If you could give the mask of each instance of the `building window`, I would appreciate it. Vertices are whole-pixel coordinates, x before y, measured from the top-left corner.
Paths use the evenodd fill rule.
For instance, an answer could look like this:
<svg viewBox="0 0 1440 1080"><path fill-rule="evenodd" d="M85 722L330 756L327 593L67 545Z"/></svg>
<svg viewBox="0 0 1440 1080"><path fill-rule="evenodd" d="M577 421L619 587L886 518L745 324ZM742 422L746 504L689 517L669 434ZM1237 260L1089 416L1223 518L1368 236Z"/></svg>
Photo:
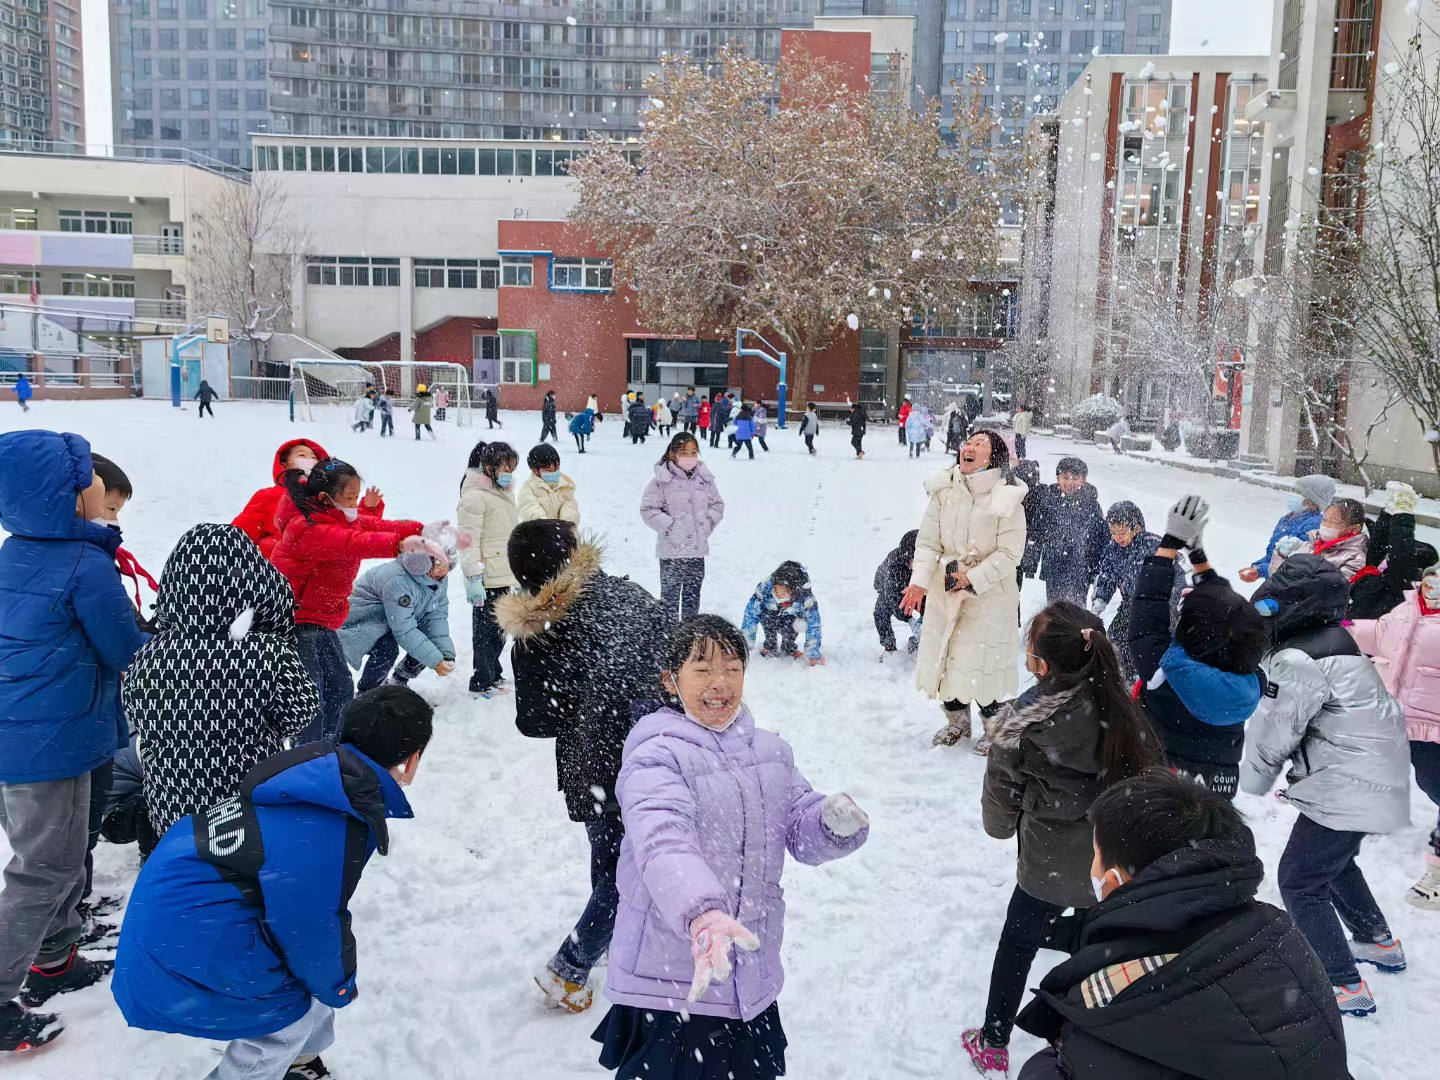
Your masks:
<svg viewBox="0 0 1440 1080"><path fill-rule="evenodd" d="M208 18L208 0L186 0L186 18L192 20L203 20Z"/></svg>
<svg viewBox="0 0 1440 1080"><path fill-rule="evenodd" d="M192 109L209 109L209 91L206 89L191 89L189 92L189 104Z"/></svg>
<svg viewBox="0 0 1440 1080"><path fill-rule="evenodd" d="M266 79L266 64L263 59L253 60L248 59L244 61L244 72L246 81L262 81Z"/></svg>
<svg viewBox="0 0 1440 1080"><path fill-rule="evenodd" d="M492 334L474 334L472 338L472 361L498 361L500 357L500 339L498 335Z"/></svg>
<svg viewBox="0 0 1440 1080"><path fill-rule="evenodd" d="M263 50L265 46L265 33L263 29L246 29L244 32L244 47L246 51Z"/></svg>
<svg viewBox="0 0 1440 1080"><path fill-rule="evenodd" d="M188 28L186 32L187 48L193 50L207 50L209 46L209 37L208 30L203 28Z"/></svg>
<svg viewBox="0 0 1440 1080"><path fill-rule="evenodd" d="M267 106L265 89L246 89L245 94L245 103L246 111L251 112L264 111Z"/></svg>
<svg viewBox="0 0 1440 1080"><path fill-rule="evenodd" d="M551 289L571 290L613 291L613 261L609 259L562 257L552 259Z"/></svg>
<svg viewBox="0 0 1440 1080"><path fill-rule="evenodd" d="M946 5L946 20L953 21L963 20L966 15L966 0L947 0Z"/></svg>
<svg viewBox="0 0 1440 1080"><path fill-rule="evenodd" d="M1124 31L1120 30L1110 31L1102 31L1102 53L1115 55L1124 53Z"/></svg>
<svg viewBox="0 0 1440 1080"><path fill-rule="evenodd" d="M0 294L27 296L33 294L39 295L40 290L40 283L38 271L11 270L2 270L0 274Z"/></svg>
<svg viewBox="0 0 1440 1080"><path fill-rule="evenodd" d="M501 332L501 381L505 383L528 385L534 385L535 335L533 331Z"/></svg>
<svg viewBox="0 0 1440 1080"><path fill-rule="evenodd" d="M207 59L193 59L187 59L187 76L190 81L208 81L209 75L209 63Z"/></svg>
<svg viewBox="0 0 1440 1080"><path fill-rule="evenodd" d="M153 107L152 100L152 90L147 88L134 91L134 109L144 111L148 111Z"/></svg>
<svg viewBox="0 0 1440 1080"><path fill-rule="evenodd" d="M162 20L176 20L179 16L179 0L157 0L157 17Z"/></svg>
<svg viewBox="0 0 1440 1080"><path fill-rule="evenodd" d="M235 89L221 89L216 92L217 108L222 111L239 111L239 91Z"/></svg>
<svg viewBox="0 0 1440 1080"><path fill-rule="evenodd" d="M234 142L239 140L239 123L237 119L231 118L222 118L217 121L217 134L220 141Z"/></svg>
<svg viewBox="0 0 1440 1080"><path fill-rule="evenodd" d="M307 261L306 284L321 285L398 287L400 283L400 259L394 258L312 256Z"/></svg>
<svg viewBox="0 0 1440 1080"><path fill-rule="evenodd" d="M1101 12L1104 19L1123 19L1125 16L1125 0L1102 0L1101 5Z"/></svg>
<svg viewBox="0 0 1440 1080"><path fill-rule="evenodd" d="M128 212L63 210L59 210L60 231L64 232L130 235L133 230L133 215Z"/></svg>
<svg viewBox="0 0 1440 1080"><path fill-rule="evenodd" d="M1091 54L1095 46L1095 31L1091 30L1069 32L1070 44L1070 52L1075 55Z"/></svg>
<svg viewBox="0 0 1440 1080"><path fill-rule="evenodd" d="M178 110L181 106L181 92L179 88L161 88L159 92L159 105L162 110Z"/></svg>
<svg viewBox="0 0 1440 1080"><path fill-rule="evenodd" d="M132 40L132 49L138 51L147 51L150 49L151 35L149 29L133 29L131 34Z"/></svg>
<svg viewBox="0 0 1440 1080"><path fill-rule="evenodd" d="M180 77L179 57L161 57L156 60L156 74L159 79L177 81Z"/></svg>
<svg viewBox="0 0 1440 1080"><path fill-rule="evenodd" d="M1159 36L1162 29L1162 13L1143 13L1137 16L1137 33L1142 36Z"/></svg>
<svg viewBox="0 0 1440 1080"><path fill-rule="evenodd" d="M501 256L501 286L530 288L533 284L533 258L528 256Z"/></svg>
<svg viewBox="0 0 1440 1080"><path fill-rule="evenodd" d="M21 231L38 231L38 214L35 209L27 208L13 208L8 211L0 212L0 228Z"/></svg>
<svg viewBox="0 0 1440 1080"><path fill-rule="evenodd" d="M156 40L158 51L177 51L179 46L179 28L162 28L157 31Z"/></svg>
<svg viewBox="0 0 1440 1080"><path fill-rule="evenodd" d="M965 41L966 35L966 31L960 30L955 32L955 48L957 52L963 52L966 47Z"/></svg>
<svg viewBox="0 0 1440 1080"><path fill-rule="evenodd" d="M149 139L154 137L154 127L153 120L149 118L136 118L133 123L133 130L135 139Z"/></svg>
<svg viewBox="0 0 1440 1080"><path fill-rule="evenodd" d="M107 274L65 273L61 275L61 295L68 296L107 297L131 298L135 297L135 281L133 277Z"/></svg>
<svg viewBox="0 0 1440 1080"><path fill-rule="evenodd" d="M190 139L193 141L208 141L210 137L210 126L208 118L191 118L189 124Z"/></svg>
<svg viewBox="0 0 1440 1080"><path fill-rule="evenodd" d="M238 76L238 61L232 58L227 59L216 59L216 79L220 81L236 81Z"/></svg>

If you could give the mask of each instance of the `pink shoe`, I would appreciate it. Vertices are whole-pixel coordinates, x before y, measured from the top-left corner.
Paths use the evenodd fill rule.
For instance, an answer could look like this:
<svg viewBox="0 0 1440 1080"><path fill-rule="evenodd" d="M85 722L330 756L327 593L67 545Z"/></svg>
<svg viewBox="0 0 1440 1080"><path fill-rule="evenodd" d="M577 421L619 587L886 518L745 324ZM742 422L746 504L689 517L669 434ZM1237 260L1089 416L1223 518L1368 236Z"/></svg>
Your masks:
<svg viewBox="0 0 1440 1080"><path fill-rule="evenodd" d="M982 1029L970 1029L962 1032L962 1042L974 1066L982 1076L997 1076L1008 1077L1008 1048L991 1047L986 1044Z"/></svg>

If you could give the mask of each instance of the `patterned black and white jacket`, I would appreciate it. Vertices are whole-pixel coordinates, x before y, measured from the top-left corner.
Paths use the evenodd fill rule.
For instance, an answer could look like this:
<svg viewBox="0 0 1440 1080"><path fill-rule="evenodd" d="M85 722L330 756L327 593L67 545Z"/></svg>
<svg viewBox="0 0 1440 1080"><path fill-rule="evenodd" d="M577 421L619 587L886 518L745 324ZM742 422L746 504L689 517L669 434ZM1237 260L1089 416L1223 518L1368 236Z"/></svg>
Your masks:
<svg viewBox="0 0 1440 1080"><path fill-rule="evenodd" d="M123 682L122 695L129 722L138 735L148 813L158 836L176 821L235 794L244 776L254 765L284 748L281 740L298 735L318 710L317 692L297 653L291 586L241 530L231 525L200 524L183 534L164 566L156 606L159 632L138 652Z"/></svg>

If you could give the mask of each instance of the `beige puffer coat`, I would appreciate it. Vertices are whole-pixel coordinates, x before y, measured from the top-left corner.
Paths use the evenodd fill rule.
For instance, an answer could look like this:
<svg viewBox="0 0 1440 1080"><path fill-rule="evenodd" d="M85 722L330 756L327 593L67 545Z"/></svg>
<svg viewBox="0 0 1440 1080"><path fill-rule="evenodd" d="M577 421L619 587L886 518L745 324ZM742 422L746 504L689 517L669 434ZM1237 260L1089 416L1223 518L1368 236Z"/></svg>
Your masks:
<svg viewBox="0 0 1440 1080"><path fill-rule="evenodd" d="M568 475L562 474L559 482L552 484L532 475L520 488L518 498L518 509L520 520L555 519L567 521L578 524L580 519L576 494L576 484Z"/></svg>
<svg viewBox="0 0 1440 1080"><path fill-rule="evenodd" d="M458 527L470 534L473 543L462 552L462 565L466 578L483 574L486 589L510 588L518 584L508 564L507 548L510 535L519 519L516 503L508 491L497 489L491 479L479 469L467 469L462 484L456 519Z"/></svg>
<svg viewBox="0 0 1440 1080"><path fill-rule="evenodd" d="M1024 553L1026 528L1023 499L1028 489L1023 482L1005 483L1005 473L994 469L964 476L957 465L925 482L929 500L919 532L910 584L927 589L926 608L917 659L916 686L929 697L987 704L1012 697L1018 688L1017 661L1019 591L1015 571ZM945 565L957 560L967 571L973 591L944 592Z"/></svg>

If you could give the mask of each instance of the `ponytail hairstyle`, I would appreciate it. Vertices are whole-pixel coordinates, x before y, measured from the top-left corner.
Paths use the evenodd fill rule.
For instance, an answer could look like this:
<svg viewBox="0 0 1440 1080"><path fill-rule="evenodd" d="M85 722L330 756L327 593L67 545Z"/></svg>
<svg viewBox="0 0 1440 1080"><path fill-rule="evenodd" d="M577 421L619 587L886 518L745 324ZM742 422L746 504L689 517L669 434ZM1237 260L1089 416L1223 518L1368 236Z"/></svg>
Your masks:
<svg viewBox="0 0 1440 1080"><path fill-rule="evenodd" d="M472 449L467 461L467 469L480 469L482 457L487 446L486 441L478 441ZM464 478L463 475L460 482L460 487L463 492Z"/></svg>
<svg viewBox="0 0 1440 1080"><path fill-rule="evenodd" d="M671 462L678 451L688 445L693 445L699 454L699 444L694 434L686 432L680 432L673 435L664 454L657 465L663 465Z"/></svg>
<svg viewBox="0 0 1440 1080"><path fill-rule="evenodd" d="M1101 755L1103 787L1143 774L1159 762L1156 736L1149 722L1127 693L1116 654L1099 617L1071 602L1061 601L1044 608L1030 623L1027 646L1032 655L1045 661L1050 669L1042 680L1046 693L1064 693L1087 686L1097 708L1103 730Z"/></svg>
<svg viewBox="0 0 1440 1080"><path fill-rule="evenodd" d="M498 474L503 471L516 469L520 460L518 454L507 442L494 442L486 444L479 444L470 459L479 463L470 467L479 469L485 475L498 487Z"/></svg>
<svg viewBox="0 0 1440 1080"><path fill-rule="evenodd" d="M281 474L280 480L297 508L308 522L312 520L315 512L333 508L336 504L336 499L352 480L359 480L360 476L353 466L337 458L330 457L320 461L307 473L299 469L288 469ZM328 501L322 501L321 496L325 496Z"/></svg>

